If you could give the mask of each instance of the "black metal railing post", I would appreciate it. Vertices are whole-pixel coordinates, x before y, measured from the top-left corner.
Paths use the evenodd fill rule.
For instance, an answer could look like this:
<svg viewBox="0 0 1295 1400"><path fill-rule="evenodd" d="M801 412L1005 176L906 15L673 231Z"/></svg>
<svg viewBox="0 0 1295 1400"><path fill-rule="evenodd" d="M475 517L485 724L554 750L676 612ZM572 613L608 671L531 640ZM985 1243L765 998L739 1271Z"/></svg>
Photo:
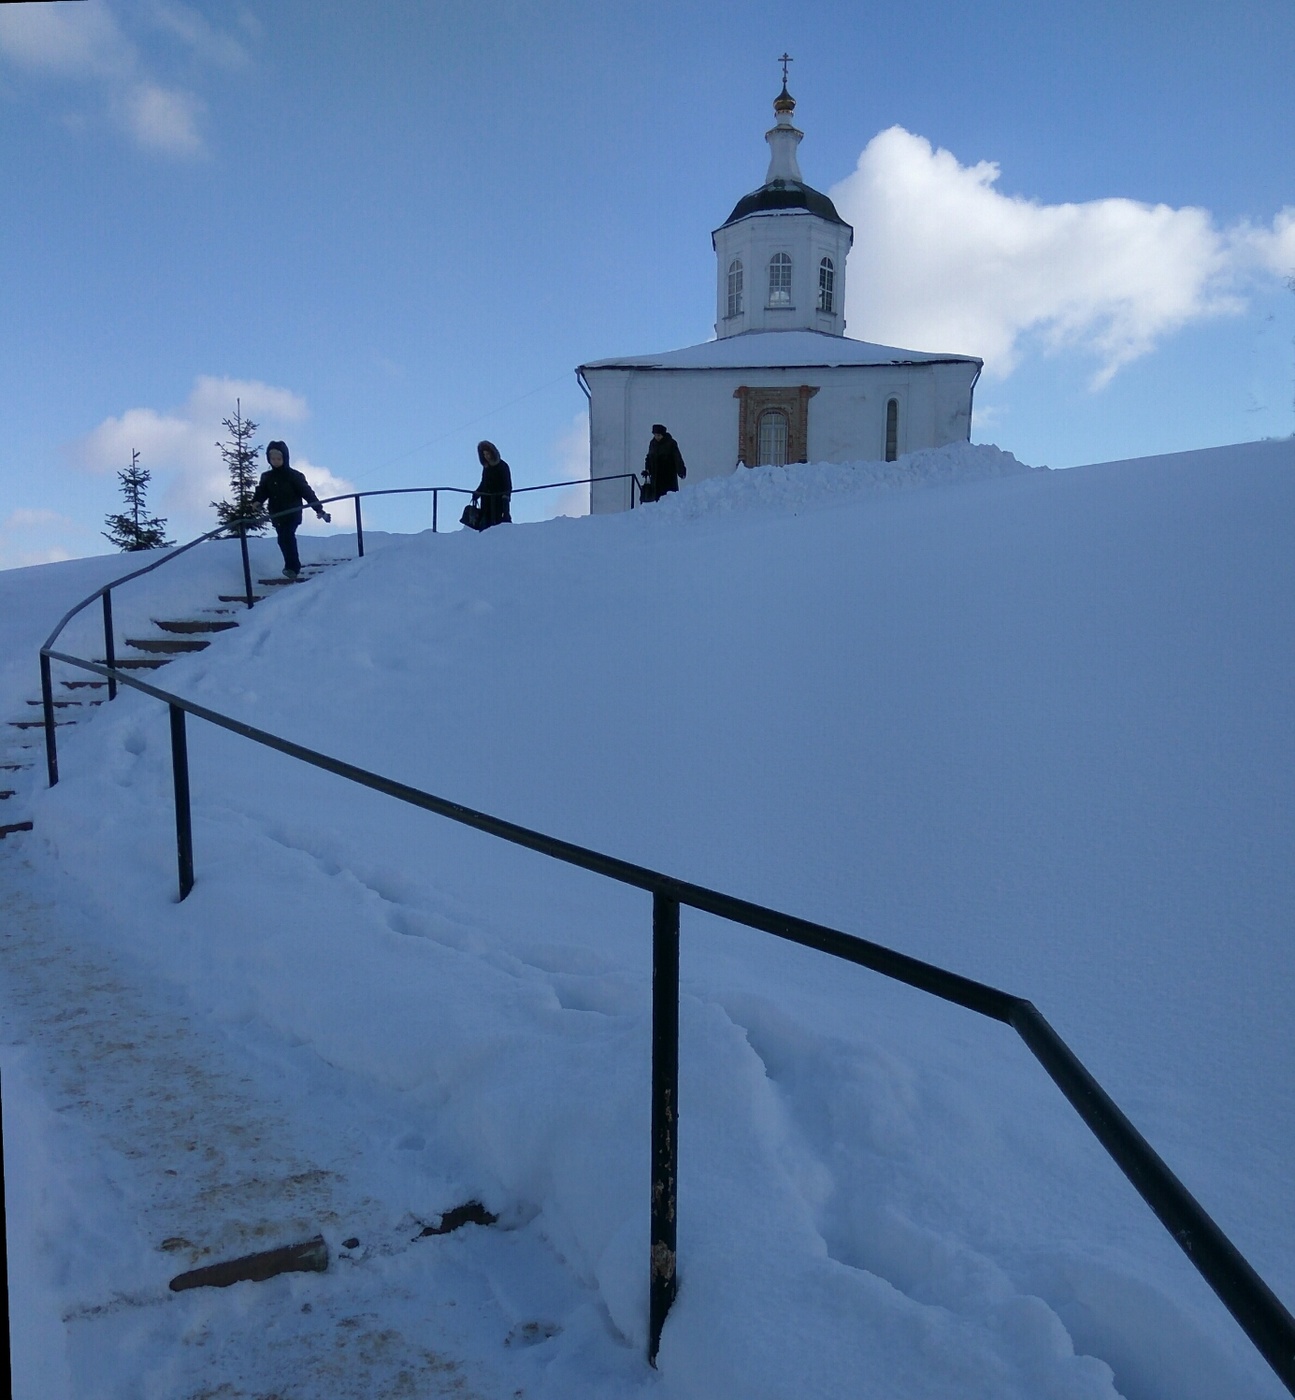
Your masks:
<svg viewBox="0 0 1295 1400"><path fill-rule="evenodd" d="M105 655L105 664L111 670L115 669L115 654L114 631L111 597L111 589L107 588L102 595ZM117 686L115 676L110 675L108 679L108 700L116 700Z"/></svg>
<svg viewBox="0 0 1295 1400"><path fill-rule="evenodd" d="M438 530L438 511L439 491L434 488L433 493L432 530L435 534Z"/></svg>
<svg viewBox="0 0 1295 1400"><path fill-rule="evenodd" d="M653 900L652 1097L651 1128L651 1162L649 1363L655 1367L661 1332L676 1291L678 1122L679 944L680 906L677 900L654 891Z"/></svg>
<svg viewBox="0 0 1295 1400"><path fill-rule="evenodd" d="M51 668L50 658L42 652L40 659L41 684L48 781L50 788L58 784L58 768L55 711L53 700Z"/></svg>
<svg viewBox="0 0 1295 1400"><path fill-rule="evenodd" d="M361 508L361 499L358 492L353 498L354 502L357 542L357 557L364 557L364 544Z"/></svg>
<svg viewBox="0 0 1295 1400"><path fill-rule="evenodd" d="M178 705L169 704L175 807L178 864L179 897L182 902L192 890L194 881L189 779L185 717L185 712Z"/></svg>
<svg viewBox="0 0 1295 1400"><path fill-rule="evenodd" d="M242 567L244 576L246 605L249 609L253 608L255 600L251 572L246 527L239 527L239 533Z"/></svg>
<svg viewBox="0 0 1295 1400"><path fill-rule="evenodd" d="M7 1235L7 1206L5 1190L2 1093L0 1095L0 1395L12 1396L11 1338L9 1315L9 1277Z"/></svg>

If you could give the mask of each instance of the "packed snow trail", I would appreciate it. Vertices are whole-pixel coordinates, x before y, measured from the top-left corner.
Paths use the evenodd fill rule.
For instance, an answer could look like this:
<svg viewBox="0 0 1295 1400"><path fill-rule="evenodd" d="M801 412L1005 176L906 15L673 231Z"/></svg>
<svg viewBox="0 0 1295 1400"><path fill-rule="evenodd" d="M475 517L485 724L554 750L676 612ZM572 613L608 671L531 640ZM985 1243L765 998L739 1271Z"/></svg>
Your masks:
<svg viewBox="0 0 1295 1400"><path fill-rule="evenodd" d="M27 1237L20 1211L11 1226L20 1247L60 1251L70 1278L46 1282L60 1297L66 1341L18 1295L15 1300L17 1395L175 1399L221 1396L513 1396L527 1384L526 1365L490 1365L483 1353L496 1352L502 1361L553 1334L552 1310L573 1292L557 1262L519 1218L492 1235L470 1228L457 1238L418 1239L419 1231L439 1210L417 1214L374 1197L376 1156L393 1176L415 1159L422 1143L401 1116L399 1103L349 1086L315 1058L244 1026L214 1027L134 960L91 934L106 911L78 906L77 891L40 882L21 856L0 851L7 900L0 952L4 1020L17 1073L5 1079L8 1116L21 1104L10 1152L10 1195L35 1207L37 1241ZM309 1237L322 1229L334 1254L330 1272L175 1296L167 1280L190 1267ZM420 1199L449 1208L459 1187L418 1174ZM41 1117L42 1160L23 1158L34 1116ZM58 905L34 902L37 882ZM105 1360L115 1355L137 1359L120 1370Z"/></svg>
<svg viewBox="0 0 1295 1400"><path fill-rule="evenodd" d="M1295 1293L1291 1060L1295 595L1287 523L1295 512L1292 444L1057 473L1033 472L990 448L951 449L904 463L746 471L631 515L397 541L247 621L214 655L170 667L175 689L254 724L515 821L850 930L1033 999L1282 1297ZM466 1231L456 1250L519 1247L526 1301L454 1334L392 1298L391 1325L415 1348L457 1357L472 1385L499 1375L529 1396L874 1397L878 1400L1202 1400L1283 1393L1221 1306L1011 1033L866 974L698 915L683 919L679 1292L654 1374L645 1367L650 900L399 806L197 723L190 730L198 884L177 906L166 707L128 694L68 738L60 787L35 797L38 829L26 843L34 891L95 915L66 936L130 957L255 1080L250 1118L288 1125L280 1172L329 1171L311 1199L394 1240L400 1224L476 1195L514 1229ZM26 1256L33 1289L59 1312L103 1293L57 1217ZM173 1363L162 1330L113 1355L118 1390ZM260 1289L365 1288L386 1254ZM260 1314L218 1302L209 1344L233 1346ZM432 1257L402 1241L390 1259L411 1270ZM352 1120L367 1150L343 1150Z"/></svg>

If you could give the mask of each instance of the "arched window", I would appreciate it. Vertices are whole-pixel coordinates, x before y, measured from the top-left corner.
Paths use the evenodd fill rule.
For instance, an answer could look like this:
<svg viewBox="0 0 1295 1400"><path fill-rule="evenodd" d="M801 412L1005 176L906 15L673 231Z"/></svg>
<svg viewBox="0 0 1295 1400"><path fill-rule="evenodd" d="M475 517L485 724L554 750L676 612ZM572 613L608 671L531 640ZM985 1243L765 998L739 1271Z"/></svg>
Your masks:
<svg viewBox="0 0 1295 1400"><path fill-rule="evenodd" d="M792 268L792 260L787 253L777 253L771 259L769 265L769 296L768 301L770 306L791 306Z"/></svg>
<svg viewBox="0 0 1295 1400"><path fill-rule="evenodd" d="M727 316L732 318L743 313L743 263L736 258L729 265L727 277Z"/></svg>
<svg viewBox="0 0 1295 1400"><path fill-rule="evenodd" d="M788 448L789 422L787 414L783 410L771 409L763 412L758 421L758 465L786 466L787 462Z"/></svg>
<svg viewBox="0 0 1295 1400"><path fill-rule="evenodd" d="M898 451L898 428L899 408L898 399L891 398L887 401L886 410L885 449L885 461L897 461Z"/></svg>
<svg viewBox="0 0 1295 1400"><path fill-rule="evenodd" d="M832 313L834 309L834 265L830 258L825 257L820 261L819 272L819 287L818 310L822 312Z"/></svg>

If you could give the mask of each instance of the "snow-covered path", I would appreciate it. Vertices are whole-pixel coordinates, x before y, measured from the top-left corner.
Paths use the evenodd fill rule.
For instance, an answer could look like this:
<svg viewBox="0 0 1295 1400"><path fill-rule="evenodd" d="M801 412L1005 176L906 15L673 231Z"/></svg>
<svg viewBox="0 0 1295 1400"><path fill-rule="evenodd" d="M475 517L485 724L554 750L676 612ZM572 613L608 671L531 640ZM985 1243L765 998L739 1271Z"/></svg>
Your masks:
<svg viewBox="0 0 1295 1400"><path fill-rule="evenodd" d="M139 962L95 934L109 911L88 905L72 884L38 874L11 843L1 850L0 1015L9 1039L6 1113L20 1124L8 1143L11 1213L16 1255L62 1256L61 1277L48 1277L38 1296L62 1293L65 1339L18 1286L14 1302L16 1394L162 1400L278 1395L350 1397L453 1396L460 1400L517 1396L532 1377L524 1352L558 1330L552 1318L579 1299L556 1258L522 1218L442 1237L418 1238L428 1219L403 1208L408 1183L383 1200L384 1179L402 1178L425 1144L403 1117L398 1098L347 1082L348 1076L248 1025L215 1027ZM167 1281L185 1269L311 1237L323 1230L333 1255L329 1274L290 1274L264 1283L173 1294ZM428 1198L456 1205L450 1183L427 1182ZM25 1237L31 1219L58 1239ZM614 1394L574 1380L571 1394ZM23 1154L33 1139L42 1145L39 1160Z"/></svg>

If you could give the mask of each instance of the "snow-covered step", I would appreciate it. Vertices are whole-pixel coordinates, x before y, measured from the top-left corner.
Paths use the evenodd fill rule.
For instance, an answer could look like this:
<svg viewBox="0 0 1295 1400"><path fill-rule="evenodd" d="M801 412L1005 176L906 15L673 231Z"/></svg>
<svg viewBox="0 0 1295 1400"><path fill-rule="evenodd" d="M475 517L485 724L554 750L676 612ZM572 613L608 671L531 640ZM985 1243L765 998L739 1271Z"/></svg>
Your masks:
<svg viewBox="0 0 1295 1400"><path fill-rule="evenodd" d="M217 633L235 628L240 624L232 620L223 621L199 619L184 619L164 620L154 619L154 625L168 633L187 635L204 633Z"/></svg>
<svg viewBox="0 0 1295 1400"><path fill-rule="evenodd" d="M125 644L137 650L149 653L173 655L200 651L210 646L210 641L194 638L127 638ZM118 661L119 666L124 663Z"/></svg>
<svg viewBox="0 0 1295 1400"><path fill-rule="evenodd" d="M113 664L117 669L124 670L157 669L170 663L171 657L164 657L116 658ZM106 667L109 663L103 658L95 658L95 664Z"/></svg>

